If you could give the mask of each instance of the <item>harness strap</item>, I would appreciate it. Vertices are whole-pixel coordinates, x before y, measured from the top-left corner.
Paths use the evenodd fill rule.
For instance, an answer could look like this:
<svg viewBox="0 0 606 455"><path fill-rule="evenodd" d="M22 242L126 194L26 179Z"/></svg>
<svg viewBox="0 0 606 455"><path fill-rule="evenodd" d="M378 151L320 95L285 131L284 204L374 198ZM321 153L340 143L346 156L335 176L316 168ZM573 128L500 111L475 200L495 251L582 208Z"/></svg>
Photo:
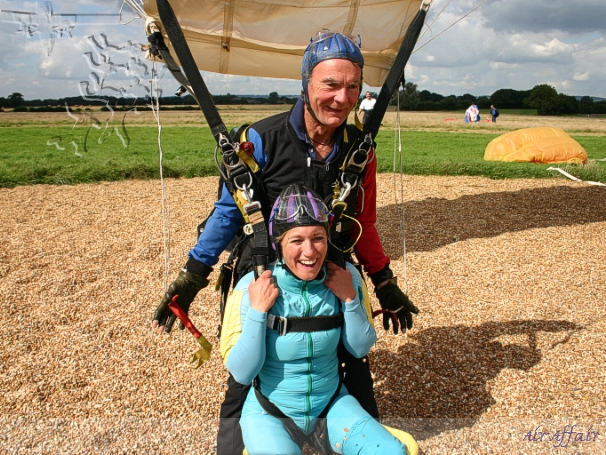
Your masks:
<svg viewBox="0 0 606 455"><path fill-rule="evenodd" d="M258 375L253 382L256 398L263 409L269 414L281 420L285 428L295 442L300 446L305 442L311 445L323 455L327 455L333 453L330 447L330 443L328 439L328 433L326 423L326 416L332 405L340 393L344 377L344 372L340 363L339 366L339 380L335 391L327 404L317 418L314 430L308 435L303 432L290 417L287 416L260 391L260 384Z"/></svg>
<svg viewBox="0 0 606 455"><path fill-rule="evenodd" d="M425 22L425 18L431 2L424 1L421 6L415 17L409 26L403 39L400 48L393 64L382 87L374 107L363 127L363 136L370 134L372 138L376 137L388 106L394 92L400 84L404 73L404 69L417 42L420 33Z"/></svg>
<svg viewBox="0 0 606 455"><path fill-rule="evenodd" d="M362 174L371 157L371 150L374 145L374 139L378 133L384 116L393 94L402 80L405 67L415 46L425 21L425 18L431 2L424 0L418 12L408 28L395 60L382 87L377 100L364 125L357 142L358 146L351 149L346 158L341 169L341 176L335 188L334 202L345 202L350 193L357 194L356 188L359 187ZM346 210L350 215L354 209L346 206L341 213ZM340 218L335 217L338 223Z"/></svg>
<svg viewBox="0 0 606 455"><path fill-rule="evenodd" d="M198 103L222 152L222 168L217 161L217 166L245 221L249 227L248 236L253 235L255 274L257 278L267 267L270 244L267 228L262 215L260 198L266 203L263 190L253 177L253 173L258 172L260 168L252 157L251 147L241 147L239 143L234 144L227 134L227 130L198 69L174 12L168 0L156 0L158 10L163 26L182 65L183 74L171 55L160 32L152 33L148 39L152 46L152 52L162 57L178 82L188 88Z"/></svg>
<svg viewBox="0 0 606 455"><path fill-rule="evenodd" d="M227 130L212 99L211 95L197 67L195 60L192 55L181 28L173 10L168 0L156 0L158 12L164 28L179 59L195 98L203 112L213 135L219 144L219 137L227 135Z"/></svg>
<svg viewBox="0 0 606 455"><path fill-rule="evenodd" d="M273 330L281 336L291 332L312 332L325 331L341 327L343 324L344 317L342 311L336 315L330 316L304 317L296 318L287 318L272 314L268 314L267 321L267 327Z"/></svg>

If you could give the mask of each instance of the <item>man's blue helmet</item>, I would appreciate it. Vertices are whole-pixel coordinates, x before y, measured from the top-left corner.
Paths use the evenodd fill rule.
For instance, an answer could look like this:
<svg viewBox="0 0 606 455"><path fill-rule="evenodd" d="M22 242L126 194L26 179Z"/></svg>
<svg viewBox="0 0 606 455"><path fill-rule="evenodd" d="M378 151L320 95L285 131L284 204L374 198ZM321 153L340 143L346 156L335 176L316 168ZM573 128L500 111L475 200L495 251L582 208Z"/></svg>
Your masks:
<svg viewBox="0 0 606 455"><path fill-rule="evenodd" d="M317 64L325 60L336 59L344 59L352 61L363 69L364 65L364 58L361 51L361 41L359 35L355 40L337 32L321 32L318 36L311 41L305 51L302 63L301 70L303 91L307 99L307 87L310 75Z"/></svg>

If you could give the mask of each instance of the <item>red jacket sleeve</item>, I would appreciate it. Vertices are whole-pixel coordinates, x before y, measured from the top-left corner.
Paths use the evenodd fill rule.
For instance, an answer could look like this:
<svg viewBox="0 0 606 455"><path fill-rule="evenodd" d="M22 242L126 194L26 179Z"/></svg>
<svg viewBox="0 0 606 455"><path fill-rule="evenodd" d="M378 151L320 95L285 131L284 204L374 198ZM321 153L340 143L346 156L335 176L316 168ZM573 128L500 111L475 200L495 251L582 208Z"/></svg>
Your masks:
<svg viewBox="0 0 606 455"><path fill-rule="evenodd" d="M390 263L390 259L385 255L376 226L377 215L376 210L376 181L377 159L372 149L373 160L367 164L365 175L361 186L365 192L358 191L357 214L356 218L362 226L362 234L354 249L357 258L360 264L364 267L364 271L369 275L381 271ZM360 230L355 222L350 234L354 240L358 237ZM364 207L362 207L362 198L364 198ZM362 212L358 211L363 208Z"/></svg>

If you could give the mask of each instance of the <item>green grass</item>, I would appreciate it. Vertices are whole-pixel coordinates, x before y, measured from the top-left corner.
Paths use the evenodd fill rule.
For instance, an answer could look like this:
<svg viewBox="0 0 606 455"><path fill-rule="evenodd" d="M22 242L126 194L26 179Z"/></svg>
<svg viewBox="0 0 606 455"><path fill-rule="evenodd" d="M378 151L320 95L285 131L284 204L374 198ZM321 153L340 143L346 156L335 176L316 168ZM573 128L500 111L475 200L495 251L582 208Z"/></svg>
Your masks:
<svg viewBox="0 0 606 455"><path fill-rule="evenodd" d="M70 184L129 179L159 179L159 157L156 128L151 126L134 126L124 129L69 128L12 127L0 129L0 187L35 184ZM403 147L402 170L405 174L428 175L470 175L494 178L535 178L556 177L560 174L545 169L550 166L525 163L504 163L483 161L485 146L497 135L468 133L402 132ZM214 141L207 127L164 127L162 133L163 155L163 173L165 177L188 177L217 175L213 159ZM379 172L392 172L393 166L394 132L381 132L378 141ZM584 166L559 165L581 179L606 182L606 162L591 162ZM606 158L606 138L598 136L574 136L586 149L590 158Z"/></svg>
<svg viewBox="0 0 606 455"><path fill-rule="evenodd" d="M54 184L68 184L137 179L159 178L159 156L156 127L128 127L126 131L118 127L119 136L114 129L103 130L80 128L72 132L70 127L61 128L17 127L0 129L0 187L41 183ZM162 132L163 156L163 173L165 177L189 177L214 175L216 171L213 159L214 141L208 128L189 128L165 127Z"/></svg>

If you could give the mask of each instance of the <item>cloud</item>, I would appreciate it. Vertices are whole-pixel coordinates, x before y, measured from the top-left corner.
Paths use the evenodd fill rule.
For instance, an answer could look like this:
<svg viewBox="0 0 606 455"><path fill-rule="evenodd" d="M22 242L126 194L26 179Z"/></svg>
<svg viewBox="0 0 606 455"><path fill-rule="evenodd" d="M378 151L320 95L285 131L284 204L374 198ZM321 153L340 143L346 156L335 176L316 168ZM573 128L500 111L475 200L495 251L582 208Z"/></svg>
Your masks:
<svg viewBox="0 0 606 455"><path fill-rule="evenodd" d="M426 23L432 25L421 39L406 69L406 80L417 83L420 90L426 89L445 95L471 93L477 96L489 94L501 88L527 90L538 84L551 83L559 91L572 95L606 96L606 44L603 19L606 15L606 0L587 0L582 2L535 0L531 2L516 0L490 0L472 13L463 17L484 0L435 0ZM0 54L1 97L16 91L23 93L27 99L70 96L79 95L78 84L84 80L95 83L89 63L83 55L92 51L85 37L104 32L112 45L125 45L130 40L145 42L141 20L126 26L117 25L117 19L112 19L114 25L94 25L79 23L68 36L56 39L51 54L46 56L50 38L39 35L30 36L18 31L19 24L0 23L0 34L3 40L3 50ZM258 78L203 73L212 94L267 94L274 91L286 95L297 95L300 90L300 82L280 79ZM122 0L52 0L55 13L74 13L91 12L118 13ZM131 86L133 74L119 69L109 75L107 80L123 88ZM30 1L0 0L3 9L33 8L37 2ZM173 94L178 85L168 73L159 82L165 94Z"/></svg>
<svg viewBox="0 0 606 455"><path fill-rule="evenodd" d="M602 0L584 0L580 2L575 2L568 0L498 0L487 3L482 9L482 14L485 19L486 26L496 31L509 33L530 32L534 33L543 32L586 33L592 31L606 32L606 23L604 19L606 15L606 3Z"/></svg>

